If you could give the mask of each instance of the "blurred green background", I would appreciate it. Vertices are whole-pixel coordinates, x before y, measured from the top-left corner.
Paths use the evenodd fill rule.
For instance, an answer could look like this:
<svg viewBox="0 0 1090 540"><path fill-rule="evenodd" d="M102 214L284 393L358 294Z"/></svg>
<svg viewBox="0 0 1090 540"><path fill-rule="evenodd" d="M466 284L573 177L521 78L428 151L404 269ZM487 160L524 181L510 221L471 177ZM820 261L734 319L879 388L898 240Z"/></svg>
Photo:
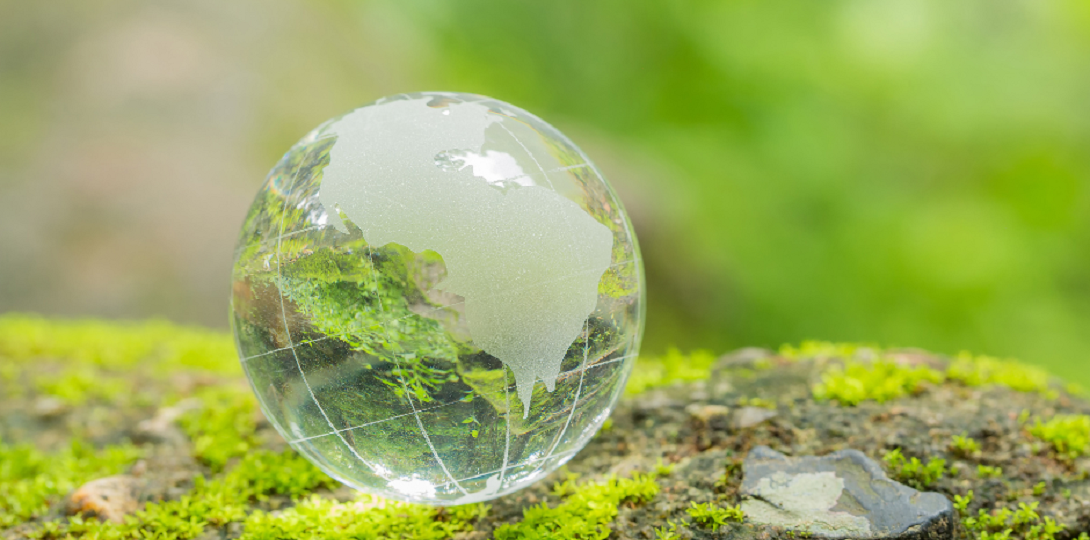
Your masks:
<svg viewBox="0 0 1090 540"><path fill-rule="evenodd" d="M230 260L238 227L266 172L296 139L325 119L387 94L420 90L451 90L491 95L531 110L566 132L592 156L621 193L640 233L650 289L646 350L772 345L809 338L920 346L948 353L966 349L1042 363L1071 379L1090 383L1090 63L1090 4L1083 0L829 0L820 2L627 0L567 1L176 0L0 1L0 310L114 317L155 316L225 328Z"/></svg>

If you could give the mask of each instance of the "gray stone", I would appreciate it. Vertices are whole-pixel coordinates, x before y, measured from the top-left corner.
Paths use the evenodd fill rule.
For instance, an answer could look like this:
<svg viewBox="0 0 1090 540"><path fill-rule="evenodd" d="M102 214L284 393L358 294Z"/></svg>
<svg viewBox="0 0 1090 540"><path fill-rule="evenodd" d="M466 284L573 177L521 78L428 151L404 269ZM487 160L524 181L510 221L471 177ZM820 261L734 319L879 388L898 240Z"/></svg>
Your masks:
<svg viewBox="0 0 1090 540"><path fill-rule="evenodd" d="M877 463L856 450L844 450L825 456L788 457L765 446L759 446L750 451L743 464L743 510L748 521L806 532L825 538L851 538L917 540L936 540L953 538L954 516L952 504L945 496L937 493L923 493L889 479Z"/></svg>

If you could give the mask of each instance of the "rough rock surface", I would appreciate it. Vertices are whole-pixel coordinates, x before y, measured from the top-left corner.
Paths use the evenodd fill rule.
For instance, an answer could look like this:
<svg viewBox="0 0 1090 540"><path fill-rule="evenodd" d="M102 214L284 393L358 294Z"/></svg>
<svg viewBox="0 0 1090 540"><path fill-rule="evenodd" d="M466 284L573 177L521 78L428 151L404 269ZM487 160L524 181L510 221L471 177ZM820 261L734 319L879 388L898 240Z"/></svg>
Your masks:
<svg viewBox="0 0 1090 540"><path fill-rule="evenodd" d="M953 506L945 496L937 493L922 493L888 478L880 465L857 450L843 450L824 456L788 457L765 446L759 446L750 451L743 464L742 508L750 522L793 529L828 538L872 538L935 539L952 537L955 519Z"/></svg>
<svg viewBox="0 0 1090 540"><path fill-rule="evenodd" d="M520 492L492 501L489 514L478 522L473 538L490 538L498 526L523 519L523 510L543 503L553 508L564 500L552 488L568 474L579 474L579 481L595 481L612 474L653 471L661 464L673 470L657 480L661 491L646 505L623 504L611 525L610 540L655 540L657 530L674 521L680 540L715 538L738 540L799 539L793 527L757 524L754 519L712 530L695 523L687 512L695 502L723 506L743 503L743 459L762 445L788 456L829 456L850 448L876 462L891 450L899 447L906 458L945 459L949 470L926 488L950 500L971 490L976 494L966 510L970 515L1038 503L1037 512L1066 527L1056 540L1069 540L1090 529L1090 457L1063 460L1028 431L1035 419L1062 414L1090 414L1090 404L1060 388L1052 394L1016 391L1004 386L967 386L950 381L883 403L868 400L851 407L813 399L812 387L835 358L786 359L771 351L747 351L741 355L728 355L718 362L710 379L650 390L637 397L623 399L611 416L611 426L601 431L563 470ZM36 415L32 404L43 396L29 392L0 394L0 438L48 449L62 448L75 432L97 447L139 440L148 454L125 472L146 482L138 501L178 499L190 491L197 474L212 479L220 474L192 460L192 441L174 445L169 412L149 400L133 400L125 404L94 403ZM42 521L66 519L66 501L60 500L33 522L0 531L0 538L27 538ZM932 354L890 352L886 355L898 362L943 366L946 359ZM181 374L168 382L181 396L192 395L192 388L219 383ZM286 443L264 422L254 435L264 449L283 450ZM204 532L222 540L239 538L242 524L208 525ZM252 509L279 510L293 505L292 498L278 495L252 503ZM968 456L952 450L952 437L964 434L978 442L981 448ZM754 402L774 408L760 422L736 422ZM875 514L848 510L847 515L864 518L873 530L883 526ZM26 381L54 369L46 361L34 363ZM999 478L979 476L978 465L1003 468ZM345 500L351 492L321 489L315 495ZM805 481L820 487L829 478L818 477ZM140 383L157 392L156 382ZM910 528L907 535L922 533Z"/></svg>

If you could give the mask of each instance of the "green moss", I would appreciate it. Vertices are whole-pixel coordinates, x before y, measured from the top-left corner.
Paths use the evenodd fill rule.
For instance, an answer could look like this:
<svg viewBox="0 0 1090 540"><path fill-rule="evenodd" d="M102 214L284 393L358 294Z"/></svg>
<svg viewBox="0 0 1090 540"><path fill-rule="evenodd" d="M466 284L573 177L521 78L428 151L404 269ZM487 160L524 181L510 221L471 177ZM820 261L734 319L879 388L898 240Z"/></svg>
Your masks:
<svg viewBox="0 0 1090 540"><path fill-rule="evenodd" d="M127 444L96 450L78 440L74 440L66 447L58 452L45 453L29 445L9 445L0 440L0 529L15 525L46 513L50 505L85 482L97 478L117 474L141 456L140 449Z"/></svg>
<svg viewBox="0 0 1090 540"><path fill-rule="evenodd" d="M264 512L256 512L246 519L243 533L240 540L279 540L330 539L375 540L391 538L421 540L440 540L450 538L459 532L470 530L477 520L487 514L489 507L483 503L445 509L388 501L361 493L353 502L341 503L317 497L309 498L289 510L274 515Z"/></svg>
<svg viewBox="0 0 1090 540"><path fill-rule="evenodd" d="M203 404L201 408L183 415L179 420L180 425L193 442L193 455L215 472L222 471L230 460L242 456L260 444L256 437L257 404L253 395L248 388L239 386L206 387L197 393Z"/></svg>
<svg viewBox="0 0 1090 540"><path fill-rule="evenodd" d="M1039 439L1051 445L1053 449L1060 457L1071 460L1087 454L1090 450L1090 416L1084 415L1057 415L1043 423L1038 418L1035 425L1030 428L1030 434Z"/></svg>
<svg viewBox="0 0 1090 540"><path fill-rule="evenodd" d="M331 249L324 249L286 264L278 283L281 292L307 315L311 324L324 335L333 337L370 356L394 363L398 367L375 375L401 397L405 391L401 381L421 402L431 402L433 394L447 382L458 379L454 371L460 347L436 320L419 315L411 309L414 304L437 308L424 294L425 287L409 278L403 280L395 276L412 276L405 266L407 248L391 244L381 249L371 249L360 239L358 251L370 253L368 257L339 255Z"/></svg>
<svg viewBox="0 0 1090 540"><path fill-rule="evenodd" d="M666 525L658 527L654 529L656 540L681 540L681 537L677 529L677 525L673 520L668 520Z"/></svg>
<svg viewBox="0 0 1090 540"><path fill-rule="evenodd" d="M710 528L713 532L718 530L718 528L724 526L729 522L742 522L744 518L744 514L739 505L720 507L711 503L697 504L693 502L687 512L693 520L705 528Z"/></svg>
<svg viewBox="0 0 1090 540"><path fill-rule="evenodd" d="M925 366L907 367L886 359L863 360L855 358L864 350L881 355L879 348L818 342L805 342L797 348L785 344L780 353L787 357L840 358L843 362L830 365L821 376L821 382L813 387L815 398L821 400L835 400L844 405L855 405L865 400L883 402L919 392L926 384L938 384L947 381L955 381L967 386L1000 385L1024 392L1038 392L1050 397L1055 397L1055 391L1049 388L1049 374L1043 369L1011 360L1000 360L985 356L974 356L964 352L955 357L944 372Z"/></svg>
<svg viewBox="0 0 1090 540"><path fill-rule="evenodd" d="M810 340L804 341L797 346L790 344L785 344L780 347L779 354L786 358L794 360L806 358L815 358L822 359L833 358L848 359L853 358L860 352L865 350L877 353L881 351L878 347L864 344L827 342Z"/></svg>
<svg viewBox="0 0 1090 540"><path fill-rule="evenodd" d="M193 490L176 500L149 504L142 510L127 517L123 523L101 522L94 519L73 518L66 524L43 525L35 536L45 539L60 538L117 539L168 538L183 540L199 536L206 526L221 526L246 519L249 506L252 502L265 499L272 495L284 495L297 498L320 487L334 487L337 483L292 451L280 453L258 450L249 453L223 477L211 482L197 476Z"/></svg>
<svg viewBox="0 0 1090 540"><path fill-rule="evenodd" d="M873 400L880 403L920 391L926 383L938 384L944 381L943 373L926 366L907 367L888 360L879 360L872 362L863 362L852 360L846 360L843 365L834 365L822 374L820 383L813 387L814 397L819 400L835 400L844 405L856 405L865 400Z"/></svg>
<svg viewBox="0 0 1090 540"><path fill-rule="evenodd" d="M954 358L947 370L947 378L972 387L992 384L1005 386L1023 392L1032 392L1051 393L1048 373L1043 369L1012 360L1001 360L986 356L975 356L965 351Z"/></svg>
<svg viewBox="0 0 1090 540"><path fill-rule="evenodd" d="M946 471L945 460L940 458L931 458L926 465L917 458L906 459L898 448L883 455L883 460L890 469L894 478L919 490L924 490L943 477Z"/></svg>
<svg viewBox="0 0 1090 540"><path fill-rule="evenodd" d="M609 524L616 517L619 505L624 502L643 503L652 499L657 493L659 488L652 475L636 474L632 479L610 478L602 482L586 483L577 485L572 477L554 487L554 492L568 495L565 501L552 508L543 503L526 509L521 522L502 525L494 531L496 540L562 539L603 540L609 536L611 531Z"/></svg>
<svg viewBox="0 0 1090 540"><path fill-rule="evenodd" d="M1016 509L1006 508L999 508L989 511L981 508L975 516L967 510L973 499L973 492L969 491L966 496L955 495L954 506L960 517L963 537L975 537L981 540L1055 540L1056 536L1064 531L1065 526L1057 523L1050 517L1042 517L1037 513L1038 502L1020 503ZM1078 540L1087 540L1088 534L1084 532L1077 536Z"/></svg>
<svg viewBox="0 0 1090 540"><path fill-rule="evenodd" d="M145 401L156 401L170 392L169 379L184 371L200 371L235 377L242 373L231 338L225 333L179 326L161 321L139 322L109 322L93 320L52 320L30 315L0 314L0 362L4 367L0 372L0 395L21 396L29 389L40 394L54 397L70 406L82 406L92 401L117 405ZM157 391L148 387L145 381L157 381L166 391ZM35 375L26 375L26 366L34 366Z"/></svg>
<svg viewBox="0 0 1090 540"><path fill-rule="evenodd" d="M53 320L34 315L6 314L0 316L0 357L13 362L26 362L46 360L70 366L87 365L116 370L130 369L144 365L154 365L158 373L171 374L187 370L199 370L237 376L242 373L231 338L226 333L182 326L162 321L132 322L111 322L95 320Z"/></svg>
<svg viewBox="0 0 1090 540"><path fill-rule="evenodd" d="M36 377L34 381L34 387L39 393L52 396L71 406L78 406L83 405L92 400L99 400L109 402L115 402L122 398L132 396L128 391L129 387L124 380L118 377L105 376L92 367L75 365L65 367L65 372L54 375Z"/></svg>
<svg viewBox="0 0 1090 540"><path fill-rule="evenodd" d="M698 350L685 354L674 348L670 348L665 355L657 356L641 356L636 367L630 376L625 391L627 395L636 395L651 389L670 385L680 382L686 382L706 379L716 359L715 355L708 351Z"/></svg>

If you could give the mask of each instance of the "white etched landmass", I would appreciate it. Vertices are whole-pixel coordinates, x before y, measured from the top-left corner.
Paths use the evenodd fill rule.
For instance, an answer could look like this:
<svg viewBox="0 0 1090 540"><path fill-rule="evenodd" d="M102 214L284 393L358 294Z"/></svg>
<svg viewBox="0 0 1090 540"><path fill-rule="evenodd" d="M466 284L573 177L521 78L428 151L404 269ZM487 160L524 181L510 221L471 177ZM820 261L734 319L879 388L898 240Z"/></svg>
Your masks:
<svg viewBox="0 0 1090 540"><path fill-rule="evenodd" d="M358 109L330 126L337 138L324 171L319 196L332 225L347 233L337 208L355 224L372 246L400 243L415 252L433 250L444 258L448 277L436 287L464 297L468 327L475 344L507 365L515 376L517 392L528 415L533 387L539 378L553 392L563 358L596 305L599 280L610 264L613 240L611 231L574 203L550 189L533 184L523 175L502 190L495 185L500 175L479 163L486 127L502 119L478 103L451 103L439 108L428 106L429 98L384 103ZM454 156L462 166L441 168L435 165L439 155ZM513 161L500 163L502 169L519 168Z"/></svg>

